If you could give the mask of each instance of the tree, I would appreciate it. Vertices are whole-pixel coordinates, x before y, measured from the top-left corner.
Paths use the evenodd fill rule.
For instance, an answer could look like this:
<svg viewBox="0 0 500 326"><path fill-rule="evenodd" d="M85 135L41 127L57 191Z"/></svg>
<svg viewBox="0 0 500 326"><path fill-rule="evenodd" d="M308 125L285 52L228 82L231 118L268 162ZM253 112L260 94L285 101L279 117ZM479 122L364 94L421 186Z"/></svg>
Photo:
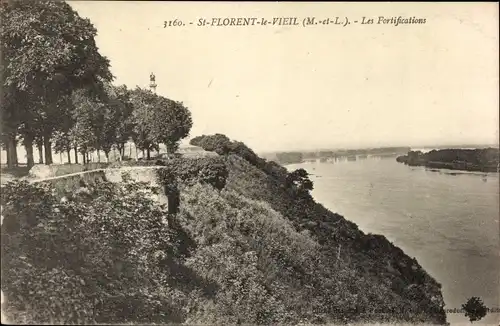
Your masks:
<svg viewBox="0 0 500 326"><path fill-rule="evenodd" d="M150 159L150 150L159 150L158 144L162 143L166 145L168 153L173 153L178 149L179 141L188 136L192 125L192 119L190 111L184 106L182 102L177 102L155 94L148 90L137 88L130 92L130 101L133 107L131 118L133 122L133 128L132 137L136 145L139 149L147 152L147 158Z"/></svg>
<svg viewBox="0 0 500 326"><path fill-rule="evenodd" d="M20 95L20 92L10 87L2 87L2 97L0 103L1 122L0 126L2 147L6 150L8 167L11 168L17 165L17 141L16 137L18 128L22 120L21 116L22 110L18 110L16 107L15 98L12 94ZM0 67L2 74L3 76L3 67Z"/></svg>
<svg viewBox="0 0 500 326"><path fill-rule="evenodd" d="M74 92L72 97L73 111L73 116L75 123L70 132L71 137L74 139L74 143L83 157L83 165L89 160L87 158L88 154L94 150L97 142L97 135L102 129L99 123L99 109L101 108L101 104L94 99L92 99L84 90Z"/></svg>
<svg viewBox="0 0 500 326"><path fill-rule="evenodd" d="M122 115L123 107L125 104L121 102L117 94L115 87L110 84L105 86L106 95L102 100L102 104L99 108L99 110L95 115L96 119L95 123L98 128L94 128L97 133L95 134L96 140L95 148L98 150L98 156L101 149L105 152L106 159L109 163L109 154L112 148L116 146L118 142L118 131L120 124L120 120L124 118Z"/></svg>
<svg viewBox="0 0 500 326"><path fill-rule="evenodd" d="M9 148L13 146L18 128L24 123L24 131L37 130L32 128L34 123L41 127L37 138L43 141L46 164L52 164L51 149L51 138L61 124L61 119L67 118L66 103L74 89L85 88L98 92L102 87L102 83L113 78L110 72L108 59L100 55L94 39L97 31L88 19L82 19L67 3L60 1L27 1L13 0L2 2L0 11L2 24L1 34L1 68L3 99L2 110L5 114L2 120L7 119L10 128L1 130ZM26 146L31 146L33 135L29 133L23 135ZM33 161L32 152L28 150L28 161ZM21 99L29 104L18 105Z"/></svg>
<svg viewBox="0 0 500 326"><path fill-rule="evenodd" d="M155 110L157 99L155 94L148 90L137 87L131 91L130 97L133 108L132 116L133 126L132 138L138 149L147 152L147 158L150 159L150 150L158 150L159 148L152 135L152 122L154 119L153 115Z"/></svg>
<svg viewBox="0 0 500 326"><path fill-rule="evenodd" d="M54 149L55 153L61 153L65 152L67 154L68 158L68 163L71 163L70 153L71 153L72 146L71 137L69 133L70 132L56 132L54 135Z"/></svg>
<svg viewBox="0 0 500 326"><path fill-rule="evenodd" d="M176 102L161 96L158 96L154 105L154 110L150 116L153 119L149 122L151 125L151 136L155 143L161 143L165 144L168 153L174 153L178 148L180 140L188 136L193 123L190 111L184 106L182 102Z"/></svg>
<svg viewBox="0 0 500 326"><path fill-rule="evenodd" d="M119 103L118 110L119 110L118 115L116 122L118 123L116 133L116 145L121 159L125 154L125 145L132 137L134 127L133 122L132 116L133 106L130 99L130 92L124 84L120 86L114 87L114 94Z"/></svg>
<svg viewBox="0 0 500 326"><path fill-rule="evenodd" d="M74 124L75 124L75 120L72 114L73 107L71 101L70 103L69 98L65 106L65 113L62 119L60 119L60 123L57 130L54 132L53 139L54 146L53 147L55 153L61 153L65 152L68 157L68 163L72 163L70 157L71 149L75 147L74 137L72 137L71 130ZM77 153L75 150L75 160L77 160Z"/></svg>
<svg viewBox="0 0 500 326"><path fill-rule="evenodd" d="M184 106L182 102L177 102L155 94L148 90L137 88L131 92L131 101L134 107L133 115L134 126L133 139L139 149L146 150L148 159L150 158L150 150L154 149L158 149L158 144L163 143L167 148L167 153L172 153L176 151L179 145L179 141L188 136L193 123L190 111Z"/></svg>
<svg viewBox="0 0 500 326"><path fill-rule="evenodd" d="M215 152L220 155L224 155L229 153L230 149L231 141L226 135L217 133L213 135L205 135L194 137L190 142L191 145L200 147L207 151L211 151Z"/></svg>
<svg viewBox="0 0 500 326"><path fill-rule="evenodd" d="M479 320L486 316L487 312L487 308L479 297L472 297L468 299L468 301L464 304L462 304L462 308L465 312L465 316L468 317L471 323Z"/></svg>
<svg viewBox="0 0 500 326"><path fill-rule="evenodd" d="M290 173L289 173L286 179L286 186L291 187L295 186L297 190L301 193L307 194L310 192L309 191L313 190L313 183L309 178L309 173L305 170L306 169L300 168Z"/></svg>

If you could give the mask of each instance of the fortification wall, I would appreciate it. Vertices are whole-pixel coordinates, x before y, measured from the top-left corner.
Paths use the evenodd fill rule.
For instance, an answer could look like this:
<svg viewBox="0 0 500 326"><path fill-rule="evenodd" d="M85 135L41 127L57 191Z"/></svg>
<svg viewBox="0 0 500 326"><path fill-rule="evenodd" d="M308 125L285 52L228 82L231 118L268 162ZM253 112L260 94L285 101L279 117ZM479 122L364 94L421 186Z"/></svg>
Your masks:
<svg viewBox="0 0 500 326"><path fill-rule="evenodd" d="M94 185L100 182L107 181L115 183L122 181L122 175L125 171L129 175L132 180L140 182L148 182L155 186L158 186L155 172L158 168L162 168L162 166L150 166L144 167L126 167L118 168L98 169L89 171L85 171L41 179L29 180L34 183L48 183L53 187L58 195L62 195L65 192L70 192L76 190L84 184L87 185Z"/></svg>
<svg viewBox="0 0 500 326"><path fill-rule="evenodd" d="M77 173L87 171L89 171L106 168L109 164L107 163L102 163L92 162L84 165L78 164L53 164L51 165L37 164L32 167L29 172L28 179L43 179Z"/></svg>
<svg viewBox="0 0 500 326"><path fill-rule="evenodd" d="M76 190L84 184L89 185L93 185L99 182L106 180L104 169L98 169L96 170L79 172L75 173L67 174L60 176L48 178L37 180L33 180L32 183L37 183L50 184L58 195L62 196L66 192L70 192Z"/></svg>

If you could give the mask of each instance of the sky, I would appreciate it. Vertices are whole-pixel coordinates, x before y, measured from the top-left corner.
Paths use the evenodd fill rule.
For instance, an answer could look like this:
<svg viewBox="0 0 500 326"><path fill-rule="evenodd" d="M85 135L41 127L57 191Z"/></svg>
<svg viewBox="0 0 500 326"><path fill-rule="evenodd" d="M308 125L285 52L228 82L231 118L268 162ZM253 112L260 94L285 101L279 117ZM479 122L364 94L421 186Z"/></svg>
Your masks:
<svg viewBox="0 0 500 326"><path fill-rule="evenodd" d="M442 144L498 144L499 109L498 80L499 66L498 3L338 3L228 2L69 1L70 5L83 17L89 18L98 31L96 40L101 54L109 58L116 85L148 87L150 73L155 72L158 94L184 103L192 112L194 123L190 137L205 134L222 133L233 139L242 141L255 150L262 151L322 148L437 145ZM250 17L269 19L288 16L298 18L299 26L195 26L199 19ZM350 19L375 18L375 24L352 24L345 27L329 25L302 26L303 17L332 18ZM425 18L426 24L402 25L376 24L379 16L395 16ZM187 25L164 28L164 21L180 19Z"/></svg>

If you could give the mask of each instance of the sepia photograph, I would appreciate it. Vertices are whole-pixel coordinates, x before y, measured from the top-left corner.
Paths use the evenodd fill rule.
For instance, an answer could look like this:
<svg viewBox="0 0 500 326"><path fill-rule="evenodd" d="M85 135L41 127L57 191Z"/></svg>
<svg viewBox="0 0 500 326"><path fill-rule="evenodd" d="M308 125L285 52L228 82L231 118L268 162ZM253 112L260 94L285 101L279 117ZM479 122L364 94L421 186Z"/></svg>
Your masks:
<svg viewBox="0 0 500 326"><path fill-rule="evenodd" d="M15 325L500 325L500 279L499 2L453 2L131 1L0 0L0 122L1 324Z"/></svg>

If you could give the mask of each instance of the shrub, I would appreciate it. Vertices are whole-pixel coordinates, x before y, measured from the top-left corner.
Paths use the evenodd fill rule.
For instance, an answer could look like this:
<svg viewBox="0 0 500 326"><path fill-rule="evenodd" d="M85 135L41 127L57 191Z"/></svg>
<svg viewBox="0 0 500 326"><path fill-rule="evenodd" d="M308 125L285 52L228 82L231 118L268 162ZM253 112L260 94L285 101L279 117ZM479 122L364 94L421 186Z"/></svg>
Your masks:
<svg viewBox="0 0 500 326"><path fill-rule="evenodd" d="M200 147L207 151L211 151L215 152L220 155L228 154L229 146L231 143L230 139L226 136L222 134L215 134L213 135L204 135L193 138L190 142L191 145Z"/></svg>
<svg viewBox="0 0 500 326"><path fill-rule="evenodd" d="M179 184L186 186L192 185L198 183L203 183L208 184L219 190L223 189L225 186L228 173L224 158L220 157L213 157L209 158L185 159L176 159L163 162L165 167L157 170L157 175L159 183L165 186L170 187Z"/></svg>
<svg viewBox="0 0 500 326"><path fill-rule="evenodd" d="M2 190L2 200L4 220L2 227L2 289L6 297L6 315L9 320L19 322L23 315L29 315L29 321L39 323L179 322L185 317L182 309L186 295L174 281L175 271L182 257L181 232L166 223L167 212L163 206L154 203L150 197L154 190L137 183L128 182L124 184L101 183L98 188L88 189L89 197L74 196L62 203L51 194L50 189L35 184L19 183L8 184Z"/></svg>
<svg viewBox="0 0 500 326"><path fill-rule="evenodd" d="M488 310L481 299L477 297L470 297L467 302L462 305L462 308L465 312L465 316L468 317L471 323L479 320L486 316Z"/></svg>
<svg viewBox="0 0 500 326"><path fill-rule="evenodd" d="M192 145L202 147L204 150L216 152L217 154L222 155L234 154L239 156L247 161L251 164L261 169L264 169L266 162L265 160L261 158L242 142L236 141L232 141L226 136L222 134L217 134L213 135L204 135L193 138L190 143Z"/></svg>

